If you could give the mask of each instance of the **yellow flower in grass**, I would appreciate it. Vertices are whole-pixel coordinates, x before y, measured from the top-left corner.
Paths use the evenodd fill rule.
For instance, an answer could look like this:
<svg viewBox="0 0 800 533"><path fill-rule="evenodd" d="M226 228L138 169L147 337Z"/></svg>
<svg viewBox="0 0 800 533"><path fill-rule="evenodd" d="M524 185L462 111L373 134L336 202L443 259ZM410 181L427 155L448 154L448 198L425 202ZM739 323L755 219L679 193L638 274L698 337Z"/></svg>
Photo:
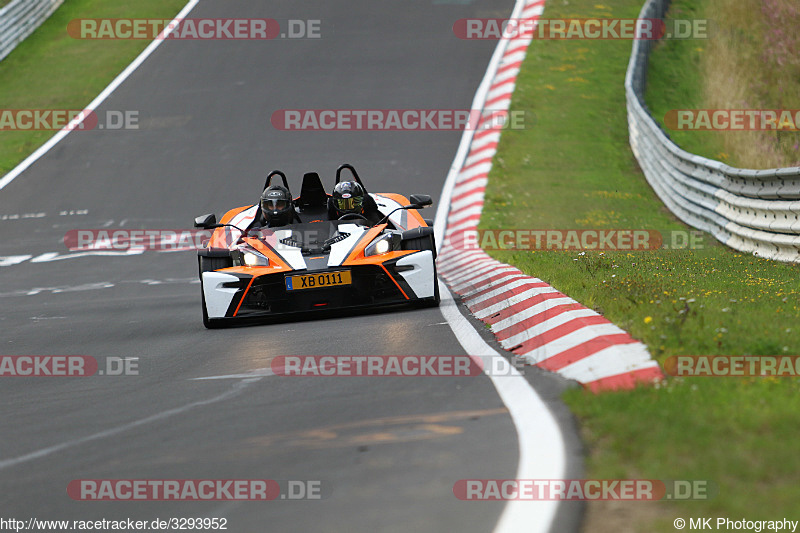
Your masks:
<svg viewBox="0 0 800 533"><path fill-rule="evenodd" d="M651 323L653 319L652 318L651 316L648 316L644 318L644 323L647 324Z"/></svg>

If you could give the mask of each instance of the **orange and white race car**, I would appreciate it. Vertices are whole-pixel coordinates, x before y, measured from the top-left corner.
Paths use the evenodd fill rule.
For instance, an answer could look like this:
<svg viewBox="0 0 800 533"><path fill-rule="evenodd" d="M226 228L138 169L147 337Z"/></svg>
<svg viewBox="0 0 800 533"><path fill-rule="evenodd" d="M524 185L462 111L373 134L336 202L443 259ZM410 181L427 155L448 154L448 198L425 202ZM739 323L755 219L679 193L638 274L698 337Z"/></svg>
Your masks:
<svg viewBox="0 0 800 533"><path fill-rule="evenodd" d="M440 304L435 262L436 252L432 223L423 218L417 210L432 204L430 195L369 194L352 165L344 164L337 168L334 195L326 193L318 173L305 173L299 197L289 196L290 217L276 225L271 223L267 203L273 191L290 190L283 172L274 171L267 177L261 203L229 210L219 222L213 213L195 218L195 227L214 230L206 247L198 251L199 272L201 283L203 324L208 328L221 327L246 320L326 310L356 309L403 304L434 306ZM349 185L364 192L354 210L341 216L337 206L354 207L347 192L335 199L337 190L348 190ZM346 170L353 175L346 185L341 174ZM271 183L277 177L282 177L283 187Z"/></svg>

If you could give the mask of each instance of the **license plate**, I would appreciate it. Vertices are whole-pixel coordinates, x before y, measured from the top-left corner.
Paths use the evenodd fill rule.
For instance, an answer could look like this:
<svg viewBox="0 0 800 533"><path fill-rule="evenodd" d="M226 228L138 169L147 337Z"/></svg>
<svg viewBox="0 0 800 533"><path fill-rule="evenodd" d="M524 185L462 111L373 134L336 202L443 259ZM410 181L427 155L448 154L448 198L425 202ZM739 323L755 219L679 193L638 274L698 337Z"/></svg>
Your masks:
<svg viewBox="0 0 800 533"><path fill-rule="evenodd" d="M319 288L348 285L352 284L351 271L338 271L336 272L328 272L315 274L288 276L285 279L287 291L295 290Z"/></svg>

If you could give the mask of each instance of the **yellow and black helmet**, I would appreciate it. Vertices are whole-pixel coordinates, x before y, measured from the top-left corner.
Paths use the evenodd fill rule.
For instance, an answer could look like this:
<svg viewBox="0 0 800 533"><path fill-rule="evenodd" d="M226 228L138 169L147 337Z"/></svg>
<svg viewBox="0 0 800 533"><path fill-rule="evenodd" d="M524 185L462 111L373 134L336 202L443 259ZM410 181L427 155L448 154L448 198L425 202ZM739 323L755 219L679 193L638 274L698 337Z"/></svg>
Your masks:
<svg viewBox="0 0 800 533"><path fill-rule="evenodd" d="M349 213L363 214L365 192L363 187L358 183L354 181L345 181L337 184L334 189L331 200L333 209L338 217L342 216Z"/></svg>

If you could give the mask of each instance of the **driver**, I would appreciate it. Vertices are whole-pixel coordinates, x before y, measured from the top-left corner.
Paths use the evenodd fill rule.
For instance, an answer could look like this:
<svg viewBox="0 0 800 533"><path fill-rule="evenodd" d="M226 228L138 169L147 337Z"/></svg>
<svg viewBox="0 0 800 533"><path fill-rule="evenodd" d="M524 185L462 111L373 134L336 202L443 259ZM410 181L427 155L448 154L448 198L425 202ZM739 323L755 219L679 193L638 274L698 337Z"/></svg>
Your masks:
<svg viewBox="0 0 800 533"><path fill-rule="evenodd" d="M339 183L335 186L329 202L329 214L331 219L336 220L347 214L360 215L370 222L375 223L381 219L381 213L376 209L369 209L371 202L363 187L357 181L344 181ZM357 221L359 217L349 217Z"/></svg>
<svg viewBox="0 0 800 533"><path fill-rule="evenodd" d="M278 185L272 185L264 190L260 199L260 204L261 212L266 227L274 227L285 226L293 222L297 215L294 209L294 204L290 193L285 187Z"/></svg>

